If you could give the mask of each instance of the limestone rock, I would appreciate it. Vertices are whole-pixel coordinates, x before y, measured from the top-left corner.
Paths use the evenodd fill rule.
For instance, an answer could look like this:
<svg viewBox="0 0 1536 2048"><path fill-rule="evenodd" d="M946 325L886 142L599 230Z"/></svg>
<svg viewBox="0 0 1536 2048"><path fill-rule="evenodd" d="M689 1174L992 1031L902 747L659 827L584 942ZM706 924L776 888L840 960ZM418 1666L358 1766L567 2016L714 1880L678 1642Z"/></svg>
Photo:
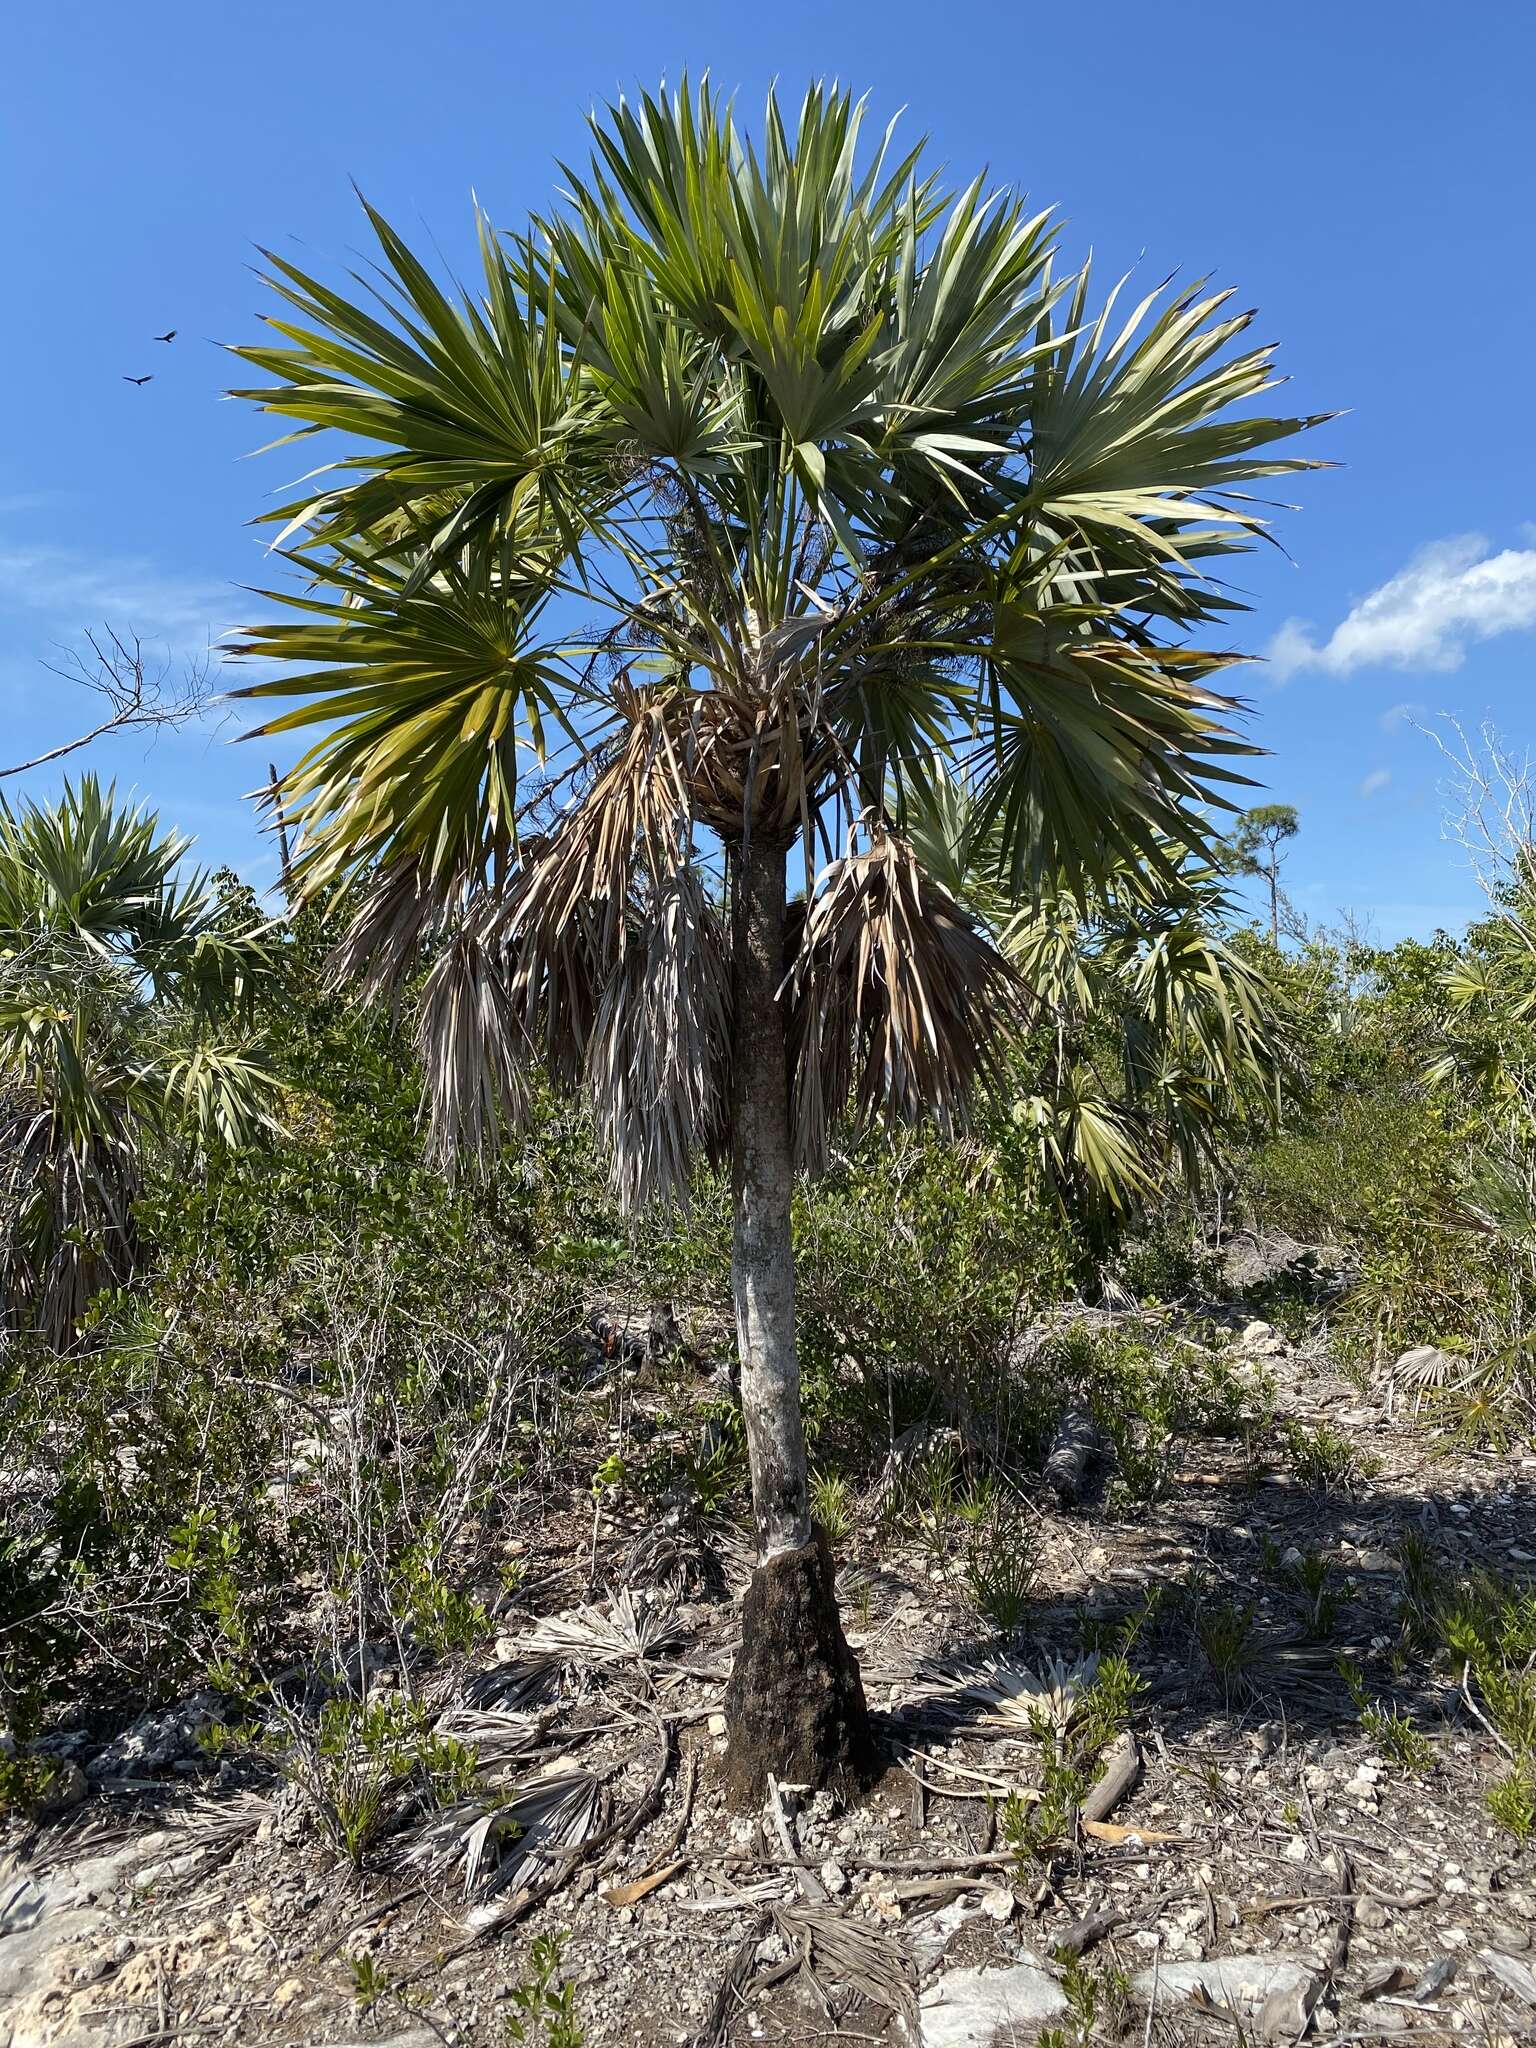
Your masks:
<svg viewBox="0 0 1536 2048"><path fill-rule="evenodd" d="M1026 1962L1001 1968L959 1969L945 1972L923 1992L920 2002L921 2048L1009 2048L1023 2029L1051 2019L1065 2010L1068 2002L1057 1980L1038 1963Z"/></svg>

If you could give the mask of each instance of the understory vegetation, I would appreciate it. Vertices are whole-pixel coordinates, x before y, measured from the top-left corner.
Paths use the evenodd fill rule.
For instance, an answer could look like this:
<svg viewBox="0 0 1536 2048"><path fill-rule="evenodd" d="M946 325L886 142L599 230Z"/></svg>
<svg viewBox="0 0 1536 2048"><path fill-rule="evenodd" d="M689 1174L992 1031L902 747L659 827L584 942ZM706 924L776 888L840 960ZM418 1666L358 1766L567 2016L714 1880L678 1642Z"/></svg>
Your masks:
<svg viewBox="0 0 1536 2048"><path fill-rule="evenodd" d="M8 1797L24 1803L48 1778L26 1749L62 1713L111 1725L133 1702L207 1690L217 1727L309 1786L336 1842L356 1861L399 1799L443 1799L474 1764L431 1730L429 1671L492 1637L528 1597L529 1532L563 1522L594 1586L615 1574L599 1528L682 1509L703 1557L745 1512L745 1461L730 1369L729 1188L701 1167L686 1208L625 1221L579 1109L550 1098L486 1174L450 1183L425 1153L411 1014L326 991L327 921L317 909L268 922L236 879L173 883L180 847L88 785L62 807L8 824L0 1094L14 1160L5 1215L4 1508L0 1593ZM1297 1341L1321 1335L1362 1386L1398 1369L1398 1395L1435 1439L1507 1448L1530 1436L1536 1244L1536 884L1520 862L1467 942L1378 948L1321 934L1279 950L1210 897L1206 928L1263 1012L1272 1099L1233 1095L1183 1150L1136 1084L1151 1033L1126 996L1160 938L1071 913L1080 1000L1050 1004L972 1132L855 1136L795 1198L798 1292L816 1513L835 1544L865 1515L916 1538L965 1585L980 1637L1026 1632L1037 1593L1028 1506L1065 1414L1088 1416L1108 1454L1113 1505L1152 1514L1200 1442L1223 1435L1320 1495L1349 1493L1369 1467L1343 1430L1276 1423L1272 1371L1235 1368L1220 1325L1236 1301ZM1535 1594L1515 1583L1451 1582L1429 1551L1409 1563L1396 1658L1458 1667L1508 1755L1491 1800L1511 1831L1529 1833L1536 1785ZM240 1059L261 1076L260 1119L189 1113L170 1047L198 1028L183 964L121 967L108 932L185 947L164 905L206 936L205 991L246 970ZM1197 1660L1226 1694L1243 1687L1246 1617L1194 1589L1182 1603ZM1303 1559L1286 1574L1314 1633L1328 1637L1327 1564ZM1071 1063L1092 1073L1126 1160L1083 1128L1084 1087L1062 1083ZM66 839L101 872L75 884L73 930L46 864ZM406 1690L382 1714L368 1681L384 1660ZM1374 1698L1363 1709L1389 1745L1414 1750ZM65 1058L76 1025L110 1073ZM101 908L126 877L152 910Z"/></svg>

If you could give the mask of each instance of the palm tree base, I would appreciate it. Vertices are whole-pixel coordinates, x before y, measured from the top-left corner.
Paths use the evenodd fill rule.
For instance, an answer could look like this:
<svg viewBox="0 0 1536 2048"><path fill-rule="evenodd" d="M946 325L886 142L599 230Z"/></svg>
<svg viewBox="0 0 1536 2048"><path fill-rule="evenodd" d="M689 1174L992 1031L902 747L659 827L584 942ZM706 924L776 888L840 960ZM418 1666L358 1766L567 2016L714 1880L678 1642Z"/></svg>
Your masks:
<svg viewBox="0 0 1536 2048"><path fill-rule="evenodd" d="M743 1809L761 1804L769 1775L796 1785L854 1790L868 1783L879 1768L858 1666L843 1634L834 1588L834 1566L824 1538L819 1531L808 1546L775 1555L755 1570L744 1599L742 1641L726 1691L727 1785L732 1802Z"/></svg>

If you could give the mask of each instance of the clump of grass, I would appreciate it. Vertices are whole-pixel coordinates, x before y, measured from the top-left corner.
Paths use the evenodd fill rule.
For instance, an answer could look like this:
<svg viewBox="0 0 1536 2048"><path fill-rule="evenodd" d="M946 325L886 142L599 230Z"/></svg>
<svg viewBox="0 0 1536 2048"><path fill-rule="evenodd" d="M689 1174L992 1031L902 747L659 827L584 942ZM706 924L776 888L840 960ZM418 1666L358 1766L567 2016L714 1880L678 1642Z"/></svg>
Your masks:
<svg viewBox="0 0 1536 2048"><path fill-rule="evenodd" d="M1310 1428L1293 1421L1286 1424L1282 1434L1290 1464L1299 1481L1315 1493L1353 1492L1360 1482L1380 1470L1380 1460L1360 1451L1344 1434L1323 1423Z"/></svg>
<svg viewBox="0 0 1536 2048"><path fill-rule="evenodd" d="M821 1526L830 1544L835 1546L845 1541L854 1527L854 1503L851 1485L843 1474L820 1472L812 1476L810 1493L813 1518Z"/></svg>
<svg viewBox="0 0 1536 2048"><path fill-rule="evenodd" d="M1014 1503L995 1497L985 1517L970 1524L965 1569L965 1584L976 1609L1001 1635L1010 1636L1018 1630L1024 1620L1038 1570L1038 1543L1035 1529Z"/></svg>
<svg viewBox="0 0 1536 2048"><path fill-rule="evenodd" d="M1333 1583L1333 1562L1321 1553L1303 1553L1290 1569L1292 1579L1303 1600L1303 1618L1308 1635L1315 1640L1326 1640L1333 1633L1341 1597L1339 1590Z"/></svg>
<svg viewBox="0 0 1536 2048"><path fill-rule="evenodd" d="M1199 1605L1194 1616L1194 1635L1210 1677L1218 1682L1228 1707L1232 1705L1253 1664L1253 1617L1258 1610L1250 1599L1241 1606L1232 1598Z"/></svg>

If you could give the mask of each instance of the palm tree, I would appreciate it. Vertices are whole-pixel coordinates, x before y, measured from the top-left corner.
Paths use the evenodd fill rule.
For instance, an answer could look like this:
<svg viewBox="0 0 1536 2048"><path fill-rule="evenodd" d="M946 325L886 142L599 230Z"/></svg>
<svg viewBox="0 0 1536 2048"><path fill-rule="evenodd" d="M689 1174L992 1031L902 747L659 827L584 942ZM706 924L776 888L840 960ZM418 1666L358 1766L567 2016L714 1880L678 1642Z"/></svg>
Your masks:
<svg viewBox="0 0 1536 2048"><path fill-rule="evenodd" d="M241 394L308 436L338 433L337 456L272 517L308 588L268 594L298 615L247 630L243 651L288 668L250 693L305 699L263 731L320 730L282 792L300 828L299 885L357 891L341 962L385 990L435 941L421 1012L435 1132L445 1149L476 1155L517 1115L529 1052L590 1097L627 1201L681 1196L696 1152L730 1158L734 1198L733 1288L759 1553L727 1704L734 1776L747 1793L770 1771L817 1783L864 1761L865 1707L810 1514L795 1345L791 1175L822 1162L833 1120L959 1118L1021 1007L1020 975L920 862L902 826L936 759L968 763L1020 893L1037 874L1096 875L1117 858L1163 862L1165 838L1242 750L1206 680L1228 659L1185 638L1230 605L1209 572L1262 527L1242 484L1310 465L1268 451L1309 422L1236 413L1273 384L1269 350L1234 346L1249 320L1198 288L1089 314L1089 273L1058 276L1050 218L979 181L951 195L916 150L861 146L861 106L813 85L792 131L771 96L757 144L711 90L683 88L594 115L588 170L564 171L565 205L507 238L479 219L480 287L447 291L371 208L382 264L351 297L271 255L268 280L284 303L270 344L235 351L271 381ZM521 756L542 764L531 796L518 783ZM788 906L792 857L806 901Z"/></svg>
<svg viewBox="0 0 1536 2048"><path fill-rule="evenodd" d="M185 1158L250 1141L270 1128L277 1087L247 1026L251 1000L266 960L258 938L228 925L217 892L201 874L177 874L190 843L88 776L51 804L0 805L0 1329L33 1331L58 1350L68 1346L94 1293L128 1279L137 1252L133 1210L151 1149L170 1147Z"/></svg>

